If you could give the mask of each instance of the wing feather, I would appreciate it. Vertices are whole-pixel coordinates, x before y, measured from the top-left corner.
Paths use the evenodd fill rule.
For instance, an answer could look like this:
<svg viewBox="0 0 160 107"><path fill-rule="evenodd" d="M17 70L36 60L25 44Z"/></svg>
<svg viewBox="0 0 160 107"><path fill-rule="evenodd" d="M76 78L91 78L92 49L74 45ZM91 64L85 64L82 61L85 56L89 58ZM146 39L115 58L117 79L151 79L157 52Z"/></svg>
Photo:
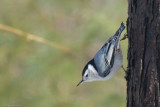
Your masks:
<svg viewBox="0 0 160 107"><path fill-rule="evenodd" d="M114 36L111 37L105 44L96 54L94 58L94 62L96 66L97 70L97 71L101 77L104 77L109 74L112 67L114 63L115 54L116 50L119 46L119 39L121 34L125 28L125 26L123 22L122 22L120 27L114 35Z"/></svg>
<svg viewBox="0 0 160 107"><path fill-rule="evenodd" d="M109 74L111 69L113 65L115 52L116 42L117 36L116 38L112 39L114 38L110 38L108 42L102 47L96 55L94 59L95 64L98 70L99 75L103 77L104 77Z"/></svg>

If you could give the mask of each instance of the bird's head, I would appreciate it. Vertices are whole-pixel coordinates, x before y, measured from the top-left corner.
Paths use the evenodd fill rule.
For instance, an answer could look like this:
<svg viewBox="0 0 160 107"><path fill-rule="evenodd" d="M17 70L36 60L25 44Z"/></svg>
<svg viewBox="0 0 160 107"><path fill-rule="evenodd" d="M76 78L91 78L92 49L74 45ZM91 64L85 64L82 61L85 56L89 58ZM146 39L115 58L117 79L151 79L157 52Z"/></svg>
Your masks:
<svg viewBox="0 0 160 107"><path fill-rule="evenodd" d="M78 83L77 87L78 86L84 82L89 82L93 81L98 80L98 75L96 67L94 63L94 60L93 59L87 63L83 70L82 75L82 80Z"/></svg>

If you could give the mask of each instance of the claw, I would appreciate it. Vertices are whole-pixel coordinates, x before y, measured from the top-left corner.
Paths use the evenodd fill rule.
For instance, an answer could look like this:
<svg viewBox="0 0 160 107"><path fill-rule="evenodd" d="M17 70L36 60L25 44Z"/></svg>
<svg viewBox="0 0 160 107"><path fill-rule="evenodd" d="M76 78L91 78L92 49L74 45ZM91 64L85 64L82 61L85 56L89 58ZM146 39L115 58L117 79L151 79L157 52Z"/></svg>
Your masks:
<svg viewBox="0 0 160 107"><path fill-rule="evenodd" d="M127 70L124 69L123 65L121 66L122 68L125 72L125 76L124 76L126 80L130 79L128 77L129 71L128 73L129 68L127 66Z"/></svg>
<svg viewBox="0 0 160 107"><path fill-rule="evenodd" d="M127 35L127 34L124 34L123 38L119 41L124 40L129 37Z"/></svg>
<svg viewBox="0 0 160 107"><path fill-rule="evenodd" d="M123 65L121 66L124 71L127 72L124 68Z"/></svg>

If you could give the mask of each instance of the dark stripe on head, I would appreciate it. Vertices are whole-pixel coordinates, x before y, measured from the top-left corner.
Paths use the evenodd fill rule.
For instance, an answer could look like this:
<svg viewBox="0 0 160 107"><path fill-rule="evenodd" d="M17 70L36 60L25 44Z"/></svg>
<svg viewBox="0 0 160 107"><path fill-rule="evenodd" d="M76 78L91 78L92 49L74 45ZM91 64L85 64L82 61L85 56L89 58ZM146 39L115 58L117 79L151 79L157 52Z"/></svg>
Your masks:
<svg viewBox="0 0 160 107"><path fill-rule="evenodd" d="M97 70L97 68L94 62L94 59L93 59L89 61L85 66L82 73L82 77L85 73L86 69L87 69L89 64L93 65L96 70Z"/></svg>

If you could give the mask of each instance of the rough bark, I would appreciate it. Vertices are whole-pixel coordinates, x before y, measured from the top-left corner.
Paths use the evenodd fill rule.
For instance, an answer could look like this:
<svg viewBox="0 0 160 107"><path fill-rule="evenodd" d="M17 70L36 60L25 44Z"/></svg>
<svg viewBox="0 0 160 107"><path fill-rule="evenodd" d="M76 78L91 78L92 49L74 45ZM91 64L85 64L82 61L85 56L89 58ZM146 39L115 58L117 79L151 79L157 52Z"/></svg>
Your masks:
<svg viewBox="0 0 160 107"><path fill-rule="evenodd" d="M129 43L128 50L128 70L126 80L127 78L127 107L160 107L160 0L128 0L129 5L128 10L127 31Z"/></svg>

